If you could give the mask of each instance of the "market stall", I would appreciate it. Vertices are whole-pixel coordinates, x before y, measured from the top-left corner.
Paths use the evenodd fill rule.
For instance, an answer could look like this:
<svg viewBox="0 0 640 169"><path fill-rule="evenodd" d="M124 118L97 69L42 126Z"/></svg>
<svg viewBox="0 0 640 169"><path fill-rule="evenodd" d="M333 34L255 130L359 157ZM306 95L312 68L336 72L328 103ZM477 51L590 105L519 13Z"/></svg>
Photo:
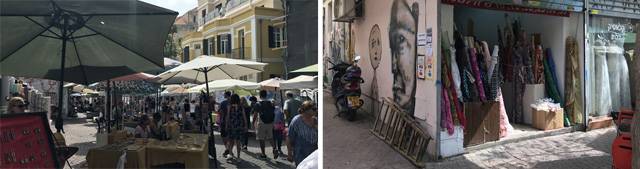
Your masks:
<svg viewBox="0 0 640 169"><path fill-rule="evenodd" d="M437 41L440 45L440 62L442 86L440 124L444 131L440 134L443 141L443 155L447 156L462 153L457 147L466 147L501 140L507 140L541 133L547 130L554 130L570 127L584 128L585 121L583 107L582 81L583 75L584 33L583 1L565 1L557 4L545 3L488 1L468 3L473 1L442 0L442 11L440 16L442 27L439 31L441 36ZM455 134L463 131L465 134Z"/></svg>
<svg viewBox="0 0 640 169"><path fill-rule="evenodd" d="M208 136L205 134L181 134L178 138L171 140L143 139L135 139L128 137L122 138L110 144L96 148L90 149L87 155L87 160L89 168L115 168L120 163L124 163L124 168L151 168L168 164L177 163L185 164L185 168L209 168L208 151ZM124 155L127 162L121 161L120 157Z"/></svg>

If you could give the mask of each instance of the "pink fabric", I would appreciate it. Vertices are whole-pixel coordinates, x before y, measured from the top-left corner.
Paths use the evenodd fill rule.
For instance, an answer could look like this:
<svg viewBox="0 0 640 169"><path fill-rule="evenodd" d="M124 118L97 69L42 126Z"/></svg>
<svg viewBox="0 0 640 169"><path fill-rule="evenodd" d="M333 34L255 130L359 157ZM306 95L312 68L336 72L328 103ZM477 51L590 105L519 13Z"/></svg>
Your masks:
<svg viewBox="0 0 640 169"><path fill-rule="evenodd" d="M443 94L444 98L442 104L443 104L442 107L443 115L441 124L443 128L446 128L449 135L451 135L454 133L454 129L451 112L450 104L448 94L447 95L448 91L446 88L443 88Z"/></svg>
<svg viewBox="0 0 640 169"><path fill-rule="evenodd" d="M477 52L475 48L471 48L471 54L470 59L471 57L472 70L474 74L476 87L478 90L479 95L480 99L482 102L486 102L486 97L480 73L479 66L477 58Z"/></svg>
<svg viewBox="0 0 640 169"><path fill-rule="evenodd" d="M510 125L507 113L506 114L506 109L504 104L504 100L501 91L501 89L499 89L498 92L499 107L500 113L500 130L499 137L502 138L506 137L511 130L513 130L513 127Z"/></svg>

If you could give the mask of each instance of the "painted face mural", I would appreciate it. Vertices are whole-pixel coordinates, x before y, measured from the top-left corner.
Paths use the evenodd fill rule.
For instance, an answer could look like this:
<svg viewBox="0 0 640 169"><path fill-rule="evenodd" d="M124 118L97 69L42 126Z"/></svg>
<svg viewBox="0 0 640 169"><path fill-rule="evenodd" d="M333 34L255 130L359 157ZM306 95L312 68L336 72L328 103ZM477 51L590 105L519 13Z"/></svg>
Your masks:
<svg viewBox="0 0 640 169"><path fill-rule="evenodd" d="M389 28L389 37L391 52L393 83L392 88L394 101L407 111L413 114L414 104L415 102L413 98L415 94L416 84L416 73L415 69L416 65L417 48L416 46L419 6L417 2L410 3L405 0L394 0L391 10Z"/></svg>

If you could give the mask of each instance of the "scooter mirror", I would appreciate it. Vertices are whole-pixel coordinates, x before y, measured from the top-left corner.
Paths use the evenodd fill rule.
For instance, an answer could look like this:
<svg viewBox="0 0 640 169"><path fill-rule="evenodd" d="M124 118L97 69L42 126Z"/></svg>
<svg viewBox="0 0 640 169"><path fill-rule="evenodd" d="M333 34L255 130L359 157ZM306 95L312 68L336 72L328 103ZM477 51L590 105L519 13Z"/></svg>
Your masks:
<svg viewBox="0 0 640 169"><path fill-rule="evenodd" d="M356 62L358 62L360 60L361 56L360 57L359 55L355 57L354 60Z"/></svg>

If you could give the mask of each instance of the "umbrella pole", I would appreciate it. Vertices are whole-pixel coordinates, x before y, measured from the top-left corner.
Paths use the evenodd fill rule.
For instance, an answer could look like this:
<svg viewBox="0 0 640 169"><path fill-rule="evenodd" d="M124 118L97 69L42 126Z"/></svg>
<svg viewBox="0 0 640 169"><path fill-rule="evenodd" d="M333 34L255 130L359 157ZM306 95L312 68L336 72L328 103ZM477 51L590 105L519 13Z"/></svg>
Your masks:
<svg viewBox="0 0 640 169"><path fill-rule="evenodd" d="M68 20L68 16L66 15L61 16L63 17L64 23L62 31L62 37L61 62L60 77L58 93L58 99L59 109L57 118L55 122L55 125L57 132L64 132L63 125L63 112L62 114L63 108L63 93L64 73L66 57L66 46L68 39L67 30Z"/></svg>
<svg viewBox="0 0 640 169"><path fill-rule="evenodd" d="M210 109L209 112L205 112L210 116L209 118L210 132L210 134L209 132L211 138L210 141L210 147L214 148L213 149L213 155L212 155L214 159L214 168L217 168L217 162L218 164L214 137L213 120ZM206 94L207 95L206 97L209 102L206 103L210 105L211 100L209 98L210 94L208 82L208 73L209 69L205 67L203 72L205 76L205 80Z"/></svg>

